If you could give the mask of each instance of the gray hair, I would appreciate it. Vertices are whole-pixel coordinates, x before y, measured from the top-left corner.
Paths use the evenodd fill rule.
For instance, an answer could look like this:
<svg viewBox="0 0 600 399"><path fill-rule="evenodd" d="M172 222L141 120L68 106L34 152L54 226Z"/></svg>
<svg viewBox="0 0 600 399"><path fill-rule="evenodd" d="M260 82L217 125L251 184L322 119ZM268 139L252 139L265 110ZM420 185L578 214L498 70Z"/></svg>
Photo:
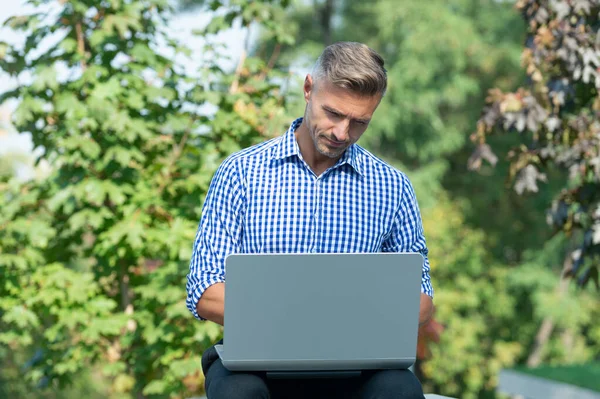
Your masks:
<svg viewBox="0 0 600 399"><path fill-rule="evenodd" d="M315 63L312 75L315 82L323 79L338 87L349 90L358 94L367 96L384 95L387 87L387 74L384 68L384 61L381 56L365 44L354 42L339 42L326 47Z"/></svg>

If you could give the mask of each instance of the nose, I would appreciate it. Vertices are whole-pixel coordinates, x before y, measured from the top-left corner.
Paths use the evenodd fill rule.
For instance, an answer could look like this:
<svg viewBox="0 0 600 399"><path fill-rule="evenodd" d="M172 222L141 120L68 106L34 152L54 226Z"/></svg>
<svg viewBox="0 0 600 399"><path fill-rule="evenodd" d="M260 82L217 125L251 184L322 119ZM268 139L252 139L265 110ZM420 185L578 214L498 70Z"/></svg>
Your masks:
<svg viewBox="0 0 600 399"><path fill-rule="evenodd" d="M335 140L339 142L345 142L348 140L349 136L349 130L350 124L349 120L344 118L345 119L340 120L334 127L332 132Z"/></svg>

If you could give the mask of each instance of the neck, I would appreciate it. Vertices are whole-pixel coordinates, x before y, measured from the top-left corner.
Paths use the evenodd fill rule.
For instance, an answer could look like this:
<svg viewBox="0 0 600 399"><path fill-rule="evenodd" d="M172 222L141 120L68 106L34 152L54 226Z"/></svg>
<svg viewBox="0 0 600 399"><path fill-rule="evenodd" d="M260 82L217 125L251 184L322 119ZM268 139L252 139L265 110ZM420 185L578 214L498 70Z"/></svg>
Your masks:
<svg viewBox="0 0 600 399"><path fill-rule="evenodd" d="M295 130L295 135L302 157L314 173L318 176L336 163L341 156L336 158L330 158L320 153L316 150L315 145L308 129L304 121L303 121L299 127Z"/></svg>

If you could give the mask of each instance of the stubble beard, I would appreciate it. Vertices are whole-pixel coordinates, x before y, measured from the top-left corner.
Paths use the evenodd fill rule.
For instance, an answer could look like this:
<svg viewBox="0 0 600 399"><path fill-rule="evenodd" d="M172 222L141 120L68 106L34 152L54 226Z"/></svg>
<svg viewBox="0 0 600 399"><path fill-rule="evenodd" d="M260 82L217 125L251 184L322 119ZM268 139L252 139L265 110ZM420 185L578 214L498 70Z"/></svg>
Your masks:
<svg viewBox="0 0 600 399"><path fill-rule="evenodd" d="M327 140L326 135L320 134L311 129L310 134L316 149L320 154L325 156L329 158L338 158L348 147L348 145L339 148L333 149L327 146L326 142Z"/></svg>
<svg viewBox="0 0 600 399"><path fill-rule="evenodd" d="M317 127L311 126L310 107L307 103L305 110L304 120L307 124L307 128L312 139L314 146L318 153L329 158L335 159L339 157L347 149L349 145L344 146L336 149L332 149L326 145L327 140L325 135L317 133L316 128Z"/></svg>

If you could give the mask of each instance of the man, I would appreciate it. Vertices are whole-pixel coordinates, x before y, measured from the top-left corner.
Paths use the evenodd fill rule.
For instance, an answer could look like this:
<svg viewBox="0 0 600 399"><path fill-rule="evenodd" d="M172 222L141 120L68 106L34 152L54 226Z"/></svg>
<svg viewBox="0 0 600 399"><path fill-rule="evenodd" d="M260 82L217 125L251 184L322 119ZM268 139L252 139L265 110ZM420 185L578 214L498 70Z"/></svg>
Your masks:
<svg viewBox="0 0 600 399"><path fill-rule="evenodd" d="M304 87L306 106L304 117L295 120L283 136L243 150L227 158L216 172L208 192L194 245L187 285L187 306L196 318L223 324L225 271L224 260L229 253L286 253L419 252L425 256L421 287L420 324L431 317L433 291L430 283L427 251L418 204L411 184L405 175L355 144L366 130L386 90L387 79L383 58L363 44L343 42L327 47L317 61L313 73L306 76ZM265 398L334 398L423 398L422 387L410 370L369 371L354 379L282 380L265 379L264 373L237 373L226 370L213 347L204 352L202 363L208 399Z"/></svg>

